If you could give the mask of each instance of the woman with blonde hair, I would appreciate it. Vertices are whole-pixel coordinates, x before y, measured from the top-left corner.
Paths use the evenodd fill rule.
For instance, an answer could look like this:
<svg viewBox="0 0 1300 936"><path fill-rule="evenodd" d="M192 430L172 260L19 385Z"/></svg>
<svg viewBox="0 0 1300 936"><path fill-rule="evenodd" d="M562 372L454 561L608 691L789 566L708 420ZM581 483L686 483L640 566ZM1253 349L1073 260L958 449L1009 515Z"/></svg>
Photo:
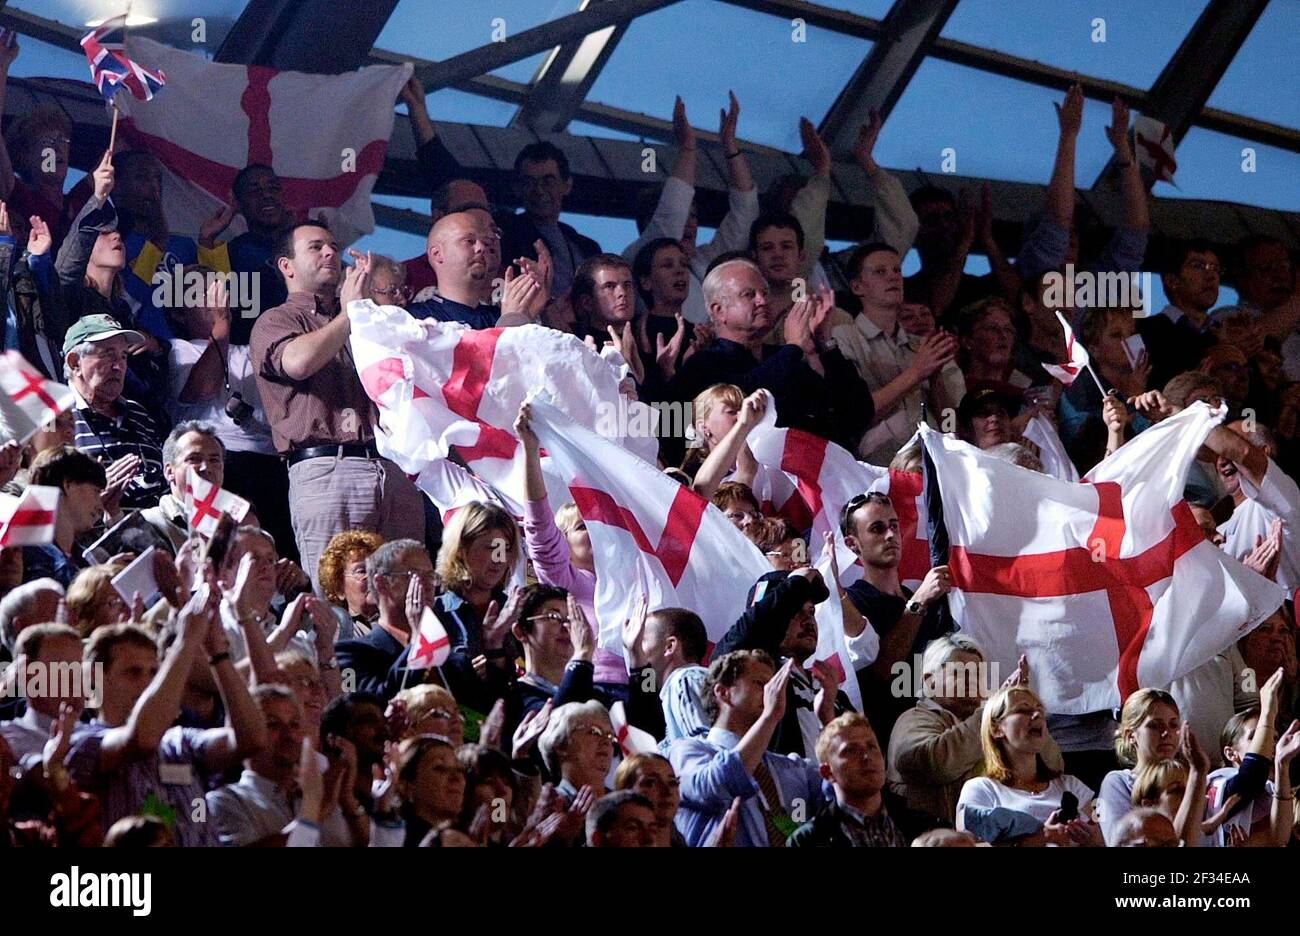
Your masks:
<svg viewBox="0 0 1300 936"><path fill-rule="evenodd" d="M375 598L369 588L365 561L383 542L383 538L374 532L362 530L345 530L333 536L320 558L318 568L318 581L323 595L329 602L340 622L338 640L359 638L369 633L378 614Z"/></svg>
<svg viewBox="0 0 1300 936"><path fill-rule="evenodd" d="M99 628L127 622L131 619L131 609L110 581L125 568L127 562L116 560L103 565L92 566L79 572L67 590L66 601L69 623L84 639L88 639Z"/></svg>
<svg viewBox="0 0 1300 936"><path fill-rule="evenodd" d="M1153 763L1175 757L1180 749L1181 714L1176 701L1168 692L1157 689L1145 688L1133 693L1126 699L1121 712L1119 725L1115 733L1115 748L1118 760L1123 767L1106 774L1099 788L1097 808L1097 817L1108 845L1116 824L1132 808L1131 799L1135 774L1139 769Z"/></svg>
<svg viewBox="0 0 1300 936"><path fill-rule="evenodd" d="M431 734L445 737L458 747L464 743L464 720L456 700L449 690L440 685L428 683L414 686L401 690L389 703L386 719L394 742L418 735Z"/></svg>
<svg viewBox="0 0 1300 936"><path fill-rule="evenodd" d="M1017 684L1002 687L986 701L981 720L981 743L984 754L984 776L972 778L964 784L957 803L956 820L958 830L969 830L987 842L1025 846L1060 845L1103 846L1101 831L1091 820L1092 791L1078 778L1052 770L1042 755L1049 741L1045 709L1036 694L1026 686Z"/></svg>
<svg viewBox="0 0 1300 936"><path fill-rule="evenodd" d="M453 647L463 647L471 661L482 655L499 663L508 655L504 649L485 651L483 632L485 626L510 626L509 613L501 613L506 603L505 584L518 560L520 544L518 526L508 511L496 504L473 501L459 508L446 524L436 563L436 571L445 590L434 602L433 610L446 628ZM489 640L488 645L499 646L498 642Z"/></svg>

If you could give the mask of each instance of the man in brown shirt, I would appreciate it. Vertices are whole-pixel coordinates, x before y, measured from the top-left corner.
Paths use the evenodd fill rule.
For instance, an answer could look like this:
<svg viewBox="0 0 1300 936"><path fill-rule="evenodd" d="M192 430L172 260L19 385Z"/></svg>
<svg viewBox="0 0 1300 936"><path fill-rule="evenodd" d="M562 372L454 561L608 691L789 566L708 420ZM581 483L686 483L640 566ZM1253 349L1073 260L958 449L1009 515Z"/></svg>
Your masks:
<svg viewBox="0 0 1300 936"><path fill-rule="evenodd" d="M250 339L252 364L275 446L289 463L291 522L304 569L315 581L319 557L333 535L348 528L375 531L386 539L411 538L422 540L424 511L421 495L395 464L378 456L374 441L374 409L363 388L349 348L350 322L345 310L348 303L368 295L369 258L360 258L343 279L338 245L327 228L315 221L296 224L279 237L272 259L287 285L288 300L258 317Z"/></svg>

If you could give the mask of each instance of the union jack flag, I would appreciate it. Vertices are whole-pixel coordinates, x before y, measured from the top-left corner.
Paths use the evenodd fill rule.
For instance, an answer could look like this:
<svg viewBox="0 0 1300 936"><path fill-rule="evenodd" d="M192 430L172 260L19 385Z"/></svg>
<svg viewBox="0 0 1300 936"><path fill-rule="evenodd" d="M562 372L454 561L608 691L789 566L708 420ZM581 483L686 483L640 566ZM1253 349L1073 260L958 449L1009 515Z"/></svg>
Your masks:
<svg viewBox="0 0 1300 936"><path fill-rule="evenodd" d="M125 47L125 30L126 16L120 16L103 23L82 39L80 43L86 54L94 81L104 99L111 105L118 90L124 86L138 100L151 100L155 92L165 84L164 72L146 69L127 57Z"/></svg>

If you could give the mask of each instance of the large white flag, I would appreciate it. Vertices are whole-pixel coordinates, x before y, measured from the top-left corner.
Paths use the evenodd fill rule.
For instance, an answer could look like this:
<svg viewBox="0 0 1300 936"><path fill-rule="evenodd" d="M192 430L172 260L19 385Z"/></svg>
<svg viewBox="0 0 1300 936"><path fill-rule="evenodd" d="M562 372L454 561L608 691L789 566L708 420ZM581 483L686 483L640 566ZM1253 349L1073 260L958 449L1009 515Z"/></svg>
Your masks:
<svg viewBox="0 0 1300 936"><path fill-rule="evenodd" d="M899 568L900 580L914 589L930 567L929 547L921 508L922 480L920 474L877 467L857 460L853 454L835 443L802 430L775 427L776 413L770 400L763 418L750 434L749 446L759 464L771 470L784 472L794 483L798 493L811 512L814 540L818 541L826 531L834 531L842 584L848 585L862 577L861 563L845 544L839 528L844 508L853 497L872 491L888 495L898 517L902 549Z"/></svg>
<svg viewBox="0 0 1300 936"><path fill-rule="evenodd" d="M524 454L512 428L521 402L536 388L551 388L556 402L567 415L651 461L658 450L649 408L619 395L617 375L610 365L575 336L537 325L474 330L455 323L419 322L401 308L375 305L368 301L350 303L352 353L363 385L380 410L376 445L409 475L420 475L432 464L455 451L475 475L516 504L525 502ZM568 499L544 457L543 467L552 509Z"/></svg>
<svg viewBox="0 0 1300 936"><path fill-rule="evenodd" d="M16 350L9 350L0 355L0 435L24 443L59 414L72 408L75 403L75 394L70 387L47 379Z"/></svg>
<svg viewBox="0 0 1300 936"><path fill-rule="evenodd" d="M934 464L950 546L948 561L955 587L948 597L954 618L1008 674L1021 653L1027 656L1036 687L1050 712L1080 714L1111 709L1139 687L1164 686L1212 658L1274 611L1285 597L1284 590L1220 551L1203 535L1182 495L1188 468L1208 433L1224 416L1200 402L1137 436L1078 483L1067 483L1002 461L962 442L922 426L922 437Z"/></svg>
<svg viewBox="0 0 1300 936"><path fill-rule="evenodd" d="M562 477L583 518L592 543L597 581L595 607L600 623L598 645L621 654L621 624L630 618L643 591L648 597L648 608L683 607L700 614L710 639L716 642L744 612L749 589L772 568L760 551L714 505L626 449L575 422L555 405L556 388L549 388L532 403L532 427L543 447L549 452L553 470Z"/></svg>
<svg viewBox="0 0 1300 936"><path fill-rule="evenodd" d="M392 130L396 97L411 75L411 65L376 65L337 75L311 74L238 64L224 64L135 35L128 35L127 48L133 61L168 74L167 92L146 103L126 94L116 98L122 115L120 130L133 147L154 153L163 165L163 196L172 228L193 235L227 201L236 172L253 163L269 164L278 174L286 204L300 216L322 218L344 245L375 229L370 196L384 159Z"/></svg>

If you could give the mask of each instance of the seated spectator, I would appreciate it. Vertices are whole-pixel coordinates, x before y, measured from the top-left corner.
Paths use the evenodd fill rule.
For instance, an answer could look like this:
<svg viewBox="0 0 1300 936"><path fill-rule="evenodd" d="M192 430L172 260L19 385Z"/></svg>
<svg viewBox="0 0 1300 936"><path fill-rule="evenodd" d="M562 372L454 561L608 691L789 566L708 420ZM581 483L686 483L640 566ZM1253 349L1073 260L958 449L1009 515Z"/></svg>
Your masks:
<svg viewBox="0 0 1300 936"><path fill-rule="evenodd" d="M276 654L274 660L279 672L279 684L287 686L293 691L303 712L303 723L304 737L311 742L314 751L320 748L320 724L325 707L336 698L327 687L315 662L308 655L296 650L283 650Z"/></svg>
<svg viewBox="0 0 1300 936"><path fill-rule="evenodd" d="M907 842L886 809L882 795L885 785L885 760L869 721L860 713L850 712L838 717L823 729L817 743L817 755L822 778L832 784L836 798L826 803L814 817L796 830L786 843L790 847L906 847Z"/></svg>
<svg viewBox="0 0 1300 936"><path fill-rule="evenodd" d="M121 505L128 508L152 507L166 491L161 449L163 434L146 406L123 395L129 353L144 340L139 332L122 328L117 321L105 315L90 315L79 320L67 331L63 346L65 373L77 396L75 439L77 448L114 472L114 482L119 474L129 477L121 497Z"/></svg>
<svg viewBox="0 0 1300 936"><path fill-rule="evenodd" d="M517 617L512 626L512 634L524 650L524 673L509 688L506 698L506 728L511 732L531 713L538 713L549 701L554 709L570 702L585 702L594 698L603 703L616 701L594 685L592 658L595 647L595 637L585 625L580 607L570 594L555 586L536 584L524 589L519 600Z"/></svg>
<svg viewBox="0 0 1300 936"><path fill-rule="evenodd" d="M808 550L805 542L787 519L776 517L762 519L749 525L745 530L746 534L765 556L776 570L791 572L808 562Z"/></svg>
<svg viewBox="0 0 1300 936"><path fill-rule="evenodd" d="M69 622L82 639L89 639L97 629L127 622L132 618L132 609L111 583L112 578L125 569L127 563L123 558L101 565L97 565L81 570L68 588L66 596L67 613Z"/></svg>
<svg viewBox="0 0 1300 936"><path fill-rule="evenodd" d="M464 742L464 718L455 699L449 691L441 685L424 684L403 689L397 693L389 704L386 716L390 725L390 733L394 741L399 741L422 734L434 734L446 738L459 748Z"/></svg>
<svg viewBox="0 0 1300 936"><path fill-rule="evenodd" d="M68 233L71 215L63 189L68 169L73 128L71 119L62 107L51 102L36 106L11 123L2 139L4 172L0 177L0 190L14 215L25 220L32 216L39 216L50 232L56 251ZM6 75L19 50L15 40L0 64ZM16 40L16 35L10 30L6 37ZM52 151L54 159L47 158Z"/></svg>
<svg viewBox="0 0 1300 936"><path fill-rule="evenodd" d="M1206 776L1208 772L1208 760L1201 751L1199 763L1186 764L1180 760L1170 759L1146 765L1135 773L1131 802L1134 807L1156 808L1173 822L1181 842L1191 848L1205 843L1201 818L1204 812Z"/></svg>
<svg viewBox="0 0 1300 936"><path fill-rule="evenodd" d="M783 345L778 348L763 343L775 323L768 305L768 288L758 267L746 260L730 260L715 267L704 280L704 293L716 338L709 346L693 355L676 376L672 393L674 400L693 400L701 391L719 382L734 383L748 394L761 387L773 393L779 425L799 428L830 439L853 451L874 415L869 389L831 342L831 307L825 294L794 305L782 324Z"/></svg>
<svg viewBox="0 0 1300 936"><path fill-rule="evenodd" d="M28 580L9 591L0 602L0 642L11 659L16 655L16 642L22 631L28 627L55 620L60 603L64 597L64 586L52 577Z"/></svg>
<svg viewBox="0 0 1300 936"><path fill-rule="evenodd" d="M170 343L169 373L172 402L169 415L178 423L198 421L207 424L223 448L223 486L250 501L256 509L262 526L276 538L278 546L291 558L297 560L288 508L288 480L286 464L277 454L248 345L230 343L231 311L220 286L211 286L203 308L169 309L174 337ZM204 275L209 283L218 283L219 274L204 266L185 267L185 276Z"/></svg>
<svg viewBox="0 0 1300 936"><path fill-rule="evenodd" d="M557 703L552 711L545 731L538 741L538 749L548 774L556 783L556 794L571 803L583 787L589 787L596 796L602 796L609 790L606 783L613 761L616 742L606 707L597 701Z"/></svg>
<svg viewBox="0 0 1300 936"><path fill-rule="evenodd" d="M1285 724L1296 715L1297 693L1296 630L1292 611L1284 604L1258 626L1254 628L1237 641L1234 655L1229 649L1228 656L1240 658L1239 675L1248 670L1258 675L1276 672L1279 668L1283 673L1282 683L1278 691L1278 712L1280 721ZM1242 705L1250 705L1252 693L1243 689L1243 694L1248 701ZM1238 675L1240 681L1244 676Z"/></svg>
<svg viewBox="0 0 1300 936"><path fill-rule="evenodd" d="M494 624L502 633L489 635L487 618L493 604L502 609L507 603L505 584L518 562L520 549L519 526L507 511L492 503L472 502L458 509L444 529L436 563L437 573L444 590L432 605L451 637L453 653L462 652L472 659L491 650L493 665L502 663L504 656L496 654L508 625L499 615Z"/></svg>
<svg viewBox="0 0 1300 936"><path fill-rule="evenodd" d="M177 553L192 534L186 511L186 489L194 475L219 488L225 487L225 448L213 425L195 420L178 423L168 435L162 446L163 473L170 489L156 505L142 510L143 518L170 543L173 553Z"/></svg>
<svg viewBox="0 0 1300 936"><path fill-rule="evenodd" d="M1223 398L1232 414L1240 413L1251 395L1251 368L1246 354L1238 347L1228 344L1217 344L1208 349L1199 363L1198 369L1217 380L1223 389Z"/></svg>
<svg viewBox="0 0 1300 936"><path fill-rule="evenodd" d="M180 636L160 663L153 639L134 625L120 625L99 629L86 646L85 663L103 667L101 704L94 720L77 728L66 760L69 773L82 789L100 796L104 829L123 817L140 811L147 802L169 815L176 840L184 846L216 845L217 836L209 823L194 821L193 802L204 795L203 776L221 773L265 746L266 723L233 665L219 617L216 590L202 583L180 614ZM204 731L172 726L179 712L180 692L197 654L207 654L230 723L227 727Z"/></svg>
<svg viewBox="0 0 1300 936"><path fill-rule="evenodd" d="M1111 845L1115 847L1179 847L1180 840L1172 822L1164 813L1152 808L1137 808L1127 813L1115 826Z"/></svg>
<svg viewBox="0 0 1300 936"><path fill-rule="evenodd" d="M491 846L507 846L520 829L516 818L527 798L518 790L519 784L512 769L509 756L501 751L482 743L460 745L457 754L466 775L465 799L459 822L460 827L468 829L482 809L488 810L489 824L485 845Z"/></svg>
<svg viewBox="0 0 1300 936"><path fill-rule="evenodd" d="M626 790L642 795L650 805L654 814L652 847L685 846L685 842L674 826L674 820L680 804L680 784L667 758L659 754L635 754L621 760L615 774L613 788L616 792Z"/></svg>
<svg viewBox="0 0 1300 936"><path fill-rule="evenodd" d="M1212 832L1212 843L1216 848L1243 845L1283 847L1291 841L1295 820L1290 764L1300 749L1300 726L1293 722L1280 737L1276 734L1275 723L1279 707L1282 671L1278 670L1261 686L1259 707L1240 712L1229 720L1220 739L1226 766L1209 773L1205 810L1218 818L1218 811L1227 809L1227 814Z"/></svg>
<svg viewBox="0 0 1300 936"><path fill-rule="evenodd" d="M1024 393L1033 384L1033 378L1019 370L1013 357L1018 335L1011 306L1001 297L990 297L959 312L958 324L962 351L960 364L967 391L991 389L1008 398L1014 398Z"/></svg>
<svg viewBox="0 0 1300 936"><path fill-rule="evenodd" d="M382 804L376 802L372 795L372 781L376 769L386 768L386 744L390 739L386 728L384 701L372 693L358 691L339 696L330 701L323 712L320 724L320 737L326 741L324 752L340 758L348 744L355 753L354 798L382 825L389 825L389 817L382 814ZM347 745L339 744L339 738Z"/></svg>
<svg viewBox="0 0 1300 936"><path fill-rule="evenodd" d="M14 478L15 483L24 485L30 483L30 468L36 457L43 452L61 445L75 446L76 413L74 408L60 413L52 420L36 432L23 448L20 462L21 466Z"/></svg>
<svg viewBox="0 0 1300 936"><path fill-rule="evenodd" d="M953 337L943 331L927 338L911 335L898 320L903 304L901 258L895 249L884 243L869 243L856 248L847 262L850 286L863 307L856 317L832 330L842 354L854 364L861 379L870 385L877 422L865 433L857 453L871 464L886 465L914 433L924 411L936 428L941 412L958 404L967 387L954 359L958 348Z"/></svg>
<svg viewBox="0 0 1300 936"><path fill-rule="evenodd" d="M1209 311L1217 304L1223 268L1218 254L1209 242L1201 240L1187 240L1176 243L1167 252L1160 279L1169 303L1159 313L1136 320L1136 330L1143 338L1151 359L1152 370L1149 382L1151 386L1161 387L1177 374L1195 368L1214 340L1208 331Z"/></svg>
<svg viewBox="0 0 1300 936"><path fill-rule="evenodd" d="M1180 745L1181 715L1176 700L1168 693L1157 689L1145 688L1129 695L1123 705L1115 738L1116 755L1124 768L1107 773L1100 784L1095 812L1108 845L1115 826L1130 808L1135 774L1144 767L1175 756Z"/></svg>
<svg viewBox="0 0 1300 936"><path fill-rule="evenodd" d="M986 663L981 647L961 632L938 637L927 646L921 664L922 695L915 706L902 713L894 725L887 753L889 792L902 801L894 816L907 835L937 823L952 823L957 804L964 783L978 775L984 763L980 731L986 694L993 687L985 686L982 673ZM1059 750L1049 741L1042 754L1049 768L1060 771L1062 764ZM1003 686L1018 684L1028 679L1027 665L1004 680Z"/></svg>
<svg viewBox="0 0 1300 936"><path fill-rule="evenodd" d="M599 254L583 261L576 270L569 298L575 315L577 333L582 337L590 336L600 345L612 338L611 329L618 333L635 318L637 294L631 267L627 260L615 254Z"/></svg>
<svg viewBox="0 0 1300 936"><path fill-rule="evenodd" d="M531 414L528 403L522 403L514 425L515 432L523 445L525 460L525 496L523 531L526 549L538 582L562 588L576 599L594 633L599 635L600 625L595 606L597 583L590 537L578 508L573 502L566 503L552 516L541 465L539 441L529 425ZM621 655L597 648L594 656L595 682L599 688L613 697L627 699L628 672Z"/></svg>
<svg viewBox="0 0 1300 936"><path fill-rule="evenodd" d="M22 770L29 770L42 762L46 745L56 728L63 706L71 705L79 715L85 703L86 688L80 676L81 642L75 631L63 624L42 623L26 627L18 637L15 647L14 667L29 667L27 686L44 686L44 692L27 692L25 713L11 721L0 721L0 737L7 741L12 756Z"/></svg>
<svg viewBox="0 0 1300 936"><path fill-rule="evenodd" d="M411 297L412 293L406 282L406 269L404 265L385 255L372 253L370 260L371 275L369 285L368 298L377 305L388 305L404 308Z"/></svg>
<svg viewBox="0 0 1300 936"><path fill-rule="evenodd" d="M296 773L300 764L304 733L303 713L291 689L274 685L263 685L253 689L252 696L266 722L267 744L261 751L246 759L238 781L218 788L206 794L208 813L222 845L238 847L283 847L302 798ZM355 843L348 823L356 823L357 805L345 783L339 783L338 797L320 823L321 846L347 847ZM339 782L342 771L335 771L325 782Z"/></svg>
<svg viewBox="0 0 1300 936"><path fill-rule="evenodd" d="M789 678L789 662L777 670L771 657L763 651L740 650L713 658L703 689L704 713L713 720L708 736L679 739L669 747L668 757L680 782L681 803L675 824L689 846L696 847L711 841L737 798L740 802L734 840L736 847L782 847L796 825L792 817L798 809L806 816L817 809L827 798L815 763L801 757L779 755L770 749L770 742L784 718Z"/></svg>
<svg viewBox="0 0 1300 936"><path fill-rule="evenodd" d="M455 746L445 738L429 734L412 737L400 743L398 756L398 787L402 802L402 818L405 824L405 847L412 847L420 844L427 834L453 826L459 820L466 789L465 771L458 759Z"/></svg>
<svg viewBox="0 0 1300 936"><path fill-rule="evenodd" d="M1091 820L1093 792L1075 777L1052 770L1042 757L1048 738L1046 714L1037 696L1027 687L1019 684L1001 689L986 701L981 722L981 740L985 755L984 775L965 782L957 803L956 824L959 830L970 829L986 841L999 841L1019 845L1104 845L1100 828ZM1010 836L997 835L1000 809L1017 815ZM1072 795L1078 808L1076 818L1060 821L1059 816L1066 793ZM1028 834L1023 834L1024 825L1037 827Z"/></svg>
<svg viewBox="0 0 1300 936"><path fill-rule="evenodd" d="M249 658L255 672L264 665L263 677L273 676L273 654L288 647L303 653L320 666L334 669L334 650L335 618L323 601L308 593L309 584L300 569L281 565L274 543L266 532L251 526L240 526L231 536L227 551L216 571L217 584L221 591L220 616L235 664ZM290 603L272 609L277 594Z"/></svg>
<svg viewBox="0 0 1300 936"><path fill-rule="evenodd" d="M23 547L24 576L29 581L41 578L52 578L65 587L70 586L78 571L87 564L77 545L78 538L94 529L102 520L105 510L106 477L104 468L84 452L69 446L61 446L44 452L33 461L30 484L60 488L61 493L59 509L56 514L53 542L44 545ZM115 493L120 494L122 482L118 481Z"/></svg>
<svg viewBox="0 0 1300 936"><path fill-rule="evenodd" d="M339 640L347 640L366 636L371 630L378 615L378 609L367 583L366 560L384 542L379 535L365 530L346 530L334 535L322 555L318 567L318 578L322 594L329 601L340 620Z"/></svg>
<svg viewBox="0 0 1300 936"><path fill-rule="evenodd" d="M540 260L534 242L542 241L554 264L554 273L550 294L560 296L569 291L575 271L584 259L602 252L600 245L560 220L564 200L572 190L573 183L568 160L563 151L552 143L543 141L529 144L519 151L514 164L516 193L523 205L523 212L516 214L498 214L496 219L500 229L502 256L510 260L519 257Z"/></svg>
<svg viewBox="0 0 1300 936"><path fill-rule="evenodd" d="M598 799L586 816L586 844L592 848L656 847L655 832L657 820L652 803L639 793L630 790L608 793Z"/></svg>

